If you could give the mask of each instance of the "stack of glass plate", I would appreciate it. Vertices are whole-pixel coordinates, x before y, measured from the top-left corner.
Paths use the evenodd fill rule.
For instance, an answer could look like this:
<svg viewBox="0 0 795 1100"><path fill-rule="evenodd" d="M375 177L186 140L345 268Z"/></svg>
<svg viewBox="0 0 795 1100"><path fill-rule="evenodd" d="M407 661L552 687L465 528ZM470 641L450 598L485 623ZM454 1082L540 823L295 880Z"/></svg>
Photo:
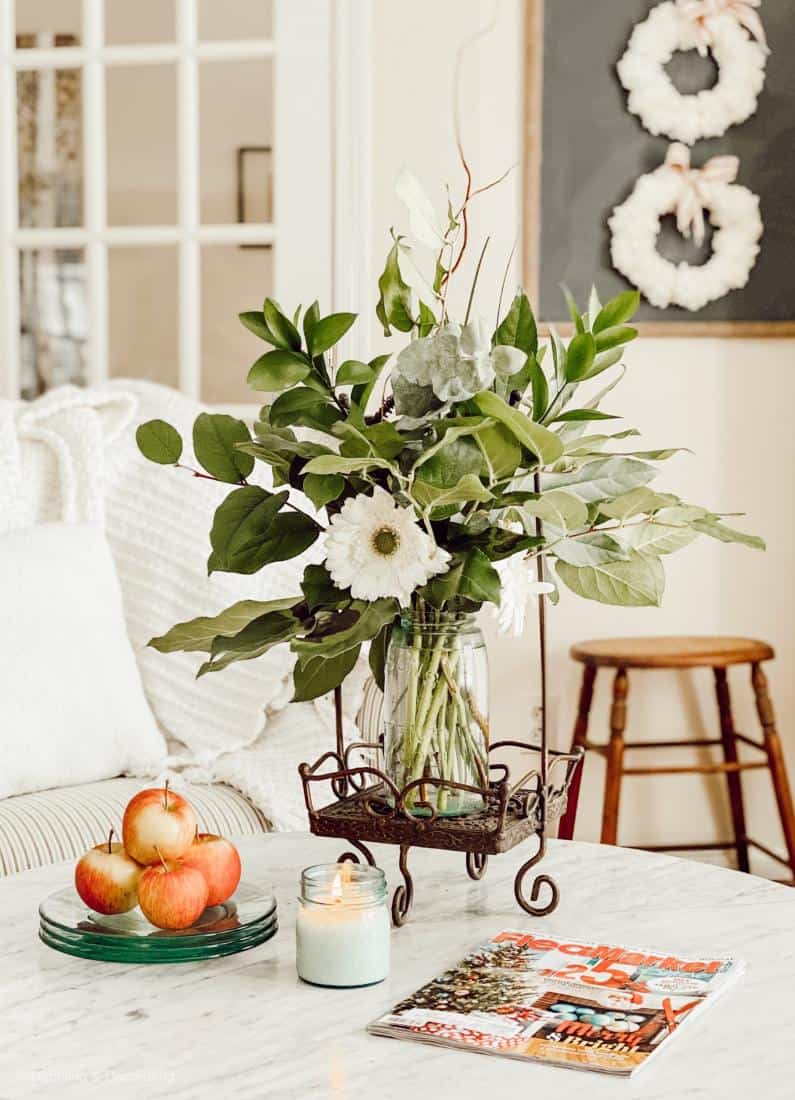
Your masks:
<svg viewBox="0 0 795 1100"><path fill-rule="evenodd" d="M88 909L71 886L50 895L40 906L40 940L55 950L82 958L129 963L166 963L201 960L237 953L254 947L272 938L278 929L276 899L268 892L242 882L233 897L223 904L207 909L192 927L177 931L161 930L149 923L139 908L117 916L103 916Z"/></svg>

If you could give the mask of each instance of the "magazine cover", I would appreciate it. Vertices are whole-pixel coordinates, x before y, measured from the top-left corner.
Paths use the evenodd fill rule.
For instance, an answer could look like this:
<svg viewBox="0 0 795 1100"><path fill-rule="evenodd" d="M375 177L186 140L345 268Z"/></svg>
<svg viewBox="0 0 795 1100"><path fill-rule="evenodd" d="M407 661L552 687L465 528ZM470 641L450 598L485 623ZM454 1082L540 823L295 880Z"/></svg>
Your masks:
<svg viewBox="0 0 795 1100"><path fill-rule="evenodd" d="M699 959L572 939L552 939L512 930L503 930L458 965L427 984L368 1027L373 1034L412 1039L488 1053L627 1076L639 1069L692 1017L742 973L742 962L730 958Z"/></svg>

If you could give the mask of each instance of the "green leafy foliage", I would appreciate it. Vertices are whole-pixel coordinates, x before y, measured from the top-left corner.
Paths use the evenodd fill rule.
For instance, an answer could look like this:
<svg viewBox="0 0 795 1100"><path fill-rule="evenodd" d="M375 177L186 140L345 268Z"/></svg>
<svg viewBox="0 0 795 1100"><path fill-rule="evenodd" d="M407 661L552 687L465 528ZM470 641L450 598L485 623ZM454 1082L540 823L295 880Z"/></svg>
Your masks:
<svg viewBox="0 0 795 1100"><path fill-rule="evenodd" d="M633 458L614 457L602 458L587 463L572 473L550 474L543 477L543 485L545 489L561 488L570 490L586 502L612 499L636 487L648 484L657 474L654 466Z"/></svg>
<svg viewBox="0 0 795 1100"><path fill-rule="evenodd" d="M376 310L376 314L383 327L385 337L389 336L393 328L400 332L410 332L414 326L412 312L411 289L402 277L399 262L399 245L396 241L388 254L384 270L378 282L380 295Z"/></svg>
<svg viewBox="0 0 795 1100"><path fill-rule="evenodd" d="M598 334L606 330L623 325L632 318L640 305L640 295L638 291L628 291L617 296L602 307L594 319L592 327L593 334Z"/></svg>
<svg viewBox="0 0 795 1100"><path fill-rule="evenodd" d="M309 461L304 469L304 474L311 473L323 475L334 474L340 474L344 475L359 472L363 473L373 468L389 468L389 463L375 455L367 457L348 457L330 454L317 457Z"/></svg>
<svg viewBox="0 0 795 1100"><path fill-rule="evenodd" d="M529 301L524 291L518 291L505 317L498 326L494 335L494 344L516 347L534 357L538 349L538 335L536 321Z"/></svg>
<svg viewBox="0 0 795 1100"><path fill-rule="evenodd" d="M664 572L659 558L632 552L626 560L577 567L561 561L557 561L556 572L561 581L577 595L602 603L623 606L659 606L664 592Z"/></svg>
<svg viewBox="0 0 795 1100"><path fill-rule="evenodd" d="M193 447L196 458L204 469L219 480L229 483L238 483L250 475L254 467L254 457L238 449L240 444L251 442L250 432L243 421L225 414L202 413L195 420L193 430Z"/></svg>
<svg viewBox="0 0 795 1100"><path fill-rule="evenodd" d="M311 336L308 340L308 350L313 357L320 355L335 345L351 327L356 319L356 314L350 313L337 313L318 320L312 327Z"/></svg>
<svg viewBox="0 0 795 1100"><path fill-rule="evenodd" d="M221 670L236 662L254 659L263 655L276 645L289 641L296 636L301 627L301 622L293 613L292 608L277 609L258 617L232 637L219 636L213 641L210 659L200 666L197 676L201 676L207 673Z"/></svg>
<svg viewBox="0 0 795 1100"><path fill-rule="evenodd" d="M341 419L343 414L330 403L326 395L309 387L295 387L280 395L270 408L270 422L273 427L280 428L294 426L305 426L320 431L329 431L332 426Z"/></svg>
<svg viewBox="0 0 795 1100"><path fill-rule="evenodd" d="M588 377L593 366L596 354L596 343L592 335L583 331L578 333L571 341L566 352L564 371L564 376L567 382L576 382Z"/></svg>
<svg viewBox="0 0 795 1100"><path fill-rule="evenodd" d="M587 505L574 494L560 490L550 490L537 498L524 504L522 510L529 517L536 517L562 531L571 531L586 526L588 515Z"/></svg>
<svg viewBox="0 0 795 1100"><path fill-rule="evenodd" d="M334 583L325 565L317 564L309 564L305 569L301 586L305 601L310 612L322 607L337 609L344 603L348 602L349 596L339 590Z"/></svg>
<svg viewBox="0 0 795 1100"><path fill-rule="evenodd" d="M369 364L354 360L346 360L340 367L337 373L336 380L337 385L366 384L370 383L374 377L374 370Z"/></svg>
<svg viewBox="0 0 795 1100"><path fill-rule="evenodd" d="M368 656L369 666L373 677L379 688L383 691L385 687L385 669L387 653L393 627L391 623L384 626L371 643Z"/></svg>
<svg viewBox="0 0 795 1100"><path fill-rule="evenodd" d="M263 307L263 311L265 322L271 334L271 341L278 347L288 350L301 350L301 337L295 326L283 312L273 299L266 298Z"/></svg>
<svg viewBox="0 0 795 1100"><path fill-rule="evenodd" d="M247 311L239 314L239 318L244 327L260 338L271 344L276 344L273 335L265 322L264 313L261 311Z"/></svg>
<svg viewBox="0 0 795 1100"><path fill-rule="evenodd" d="M211 651L214 640L219 637L231 637L236 635L254 620L269 612L286 610L298 602L298 597L268 601L241 600L215 616L197 618L175 625L164 635L152 638L148 644L162 653L182 651Z"/></svg>
<svg viewBox="0 0 795 1100"><path fill-rule="evenodd" d="M308 701L329 693L339 686L356 665L362 646L355 646L331 658L321 655L311 656L307 655L299 657L294 668L294 702Z"/></svg>
<svg viewBox="0 0 795 1100"><path fill-rule="evenodd" d="M715 515L693 520L693 526L697 532L727 543L738 543L747 547L765 551L766 547L764 540L757 536L748 534L731 528L723 523Z"/></svg>
<svg viewBox="0 0 795 1100"><path fill-rule="evenodd" d="M304 380L310 372L311 366L304 356L289 350L274 350L263 355L253 364L248 373L248 384L252 389L263 392L280 392Z"/></svg>
<svg viewBox="0 0 795 1100"><path fill-rule="evenodd" d="M208 565L210 571L217 571L250 574L273 562L288 560L300 554L313 543L320 533L319 525L308 516L298 513L279 513L289 496L287 491L273 494L257 486L248 486L233 491L216 510L210 536L212 551Z"/></svg>
<svg viewBox="0 0 795 1100"><path fill-rule="evenodd" d="M511 407L495 393L484 391L473 398L475 404L481 412L505 425L519 443L530 451L546 464L554 462L563 454L563 446L559 438L547 429L536 423L520 411Z"/></svg>
<svg viewBox="0 0 795 1100"><path fill-rule="evenodd" d="M399 610L396 600L383 598L367 603L355 599L350 605L350 611L354 612L353 620L348 626L348 619L344 618L342 629L329 629L326 624L320 629L293 643L292 648L302 658L313 657L321 650L326 658L335 657L376 637L383 627L393 622Z"/></svg>
<svg viewBox="0 0 795 1100"><path fill-rule="evenodd" d="M466 552L455 555L448 572L430 581L420 592L432 606L439 608L449 605L456 607L461 599L476 604L487 602L500 604L500 583L499 576L488 557L480 548L473 547Z"/></svg>
<svg viewBox="0 0 795 1100"><path fill-rule="evenodd" d="M489 341L478 322L461 333L460 341L434 339L450 318L446 288L461 248L462 212L450 199L446 229L410 177L403 175L404 197L429 243L433 234L432 276L420 270L421 252L396 233L379 281L378 317L387 336L398 333L426 342L413 350L413 368L390 356L346 360L336 369L331 351L352 328L354 313L322 314L318 302L287 312L273 299L239 316L244 327L271 346L248 371L251 389L271 395L251 433L243 421L224 414L201 413L193 428L193 447L198 462L210 477L236 486L214 512L208 570L248 574L304 553L324 532L320 522L289 498L290 489L300 489L327 526L350 521L344 502L385 490L399 507L392 536L411 521L415 538L447 552L448 567L411 593L411 607L424 613L476 610L503 597L497 564L517 554L546 557L561 587L583 598L620 606L657 606L664 591L663 559L701 536L761 549L763 540L730 527L720 515L650 487L660 464L682 448L621 449L637 430L599 431L595 426L617 418L600 406L624 376L624 349L638 334L630 323L640 301L635 290L602 303L593 289L585 312L563 288L574 334L565 341L553 328L543 344L528 296L518 290ZM240 600L221 613L178 624L150 644L161 652L189 651L206 654L199 676L260 656L287 643L295 654L295 700L311 700L341 685L366 648L373 677L382 685L389 642L404 613L395 597L383 595L384 562L371 600L362 599L357 582L345 589L335 584L333 556L304 566L300 595L272 601ZM156 463L182 466L183 441L171 425L157 420L140 425L135 435L143 455ZM526 358L512 376L501 376L494 347L516 347ZM462 358L458 379L483 378L468 390L450 389L450 355ZM274 491L246 483L257 461L269 466Z"/></svg>
<svg viewBox="0 0 795 1100"><path fill-rule="evenodd" d="M136 429L136 442L141 453L149 460L158 464L173 465L179 462L183 449L183 443L180 434L173 426L162 420L156 419L142 424Z"/></svg>
<svg viewBox="0 0 795 1100"><path fill-rule="evenodd" d="M304 475L302 489L318 509L340 497L345 490L345 480L340 474L313 474Z"/></svg>

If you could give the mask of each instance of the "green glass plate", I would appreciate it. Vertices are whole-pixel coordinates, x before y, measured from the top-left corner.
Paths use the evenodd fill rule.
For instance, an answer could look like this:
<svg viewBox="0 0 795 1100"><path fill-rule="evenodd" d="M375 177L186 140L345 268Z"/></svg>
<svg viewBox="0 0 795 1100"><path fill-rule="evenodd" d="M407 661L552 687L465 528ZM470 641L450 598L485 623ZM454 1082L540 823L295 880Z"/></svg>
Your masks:
<svg viewBox="0 0 795 1100"><path fill-rule="evenodd" d="M71 886L48 897L40 906L40 940L54 949L83 958L124 962L165 962L193 961L230 954L249 949L272 938L278 928L275 900L271 893L242 882L234 896L222 905L208 908L192 927L177 931L158 929L147 921L139 908L118 916L103 916L88 909Z"/></svg>

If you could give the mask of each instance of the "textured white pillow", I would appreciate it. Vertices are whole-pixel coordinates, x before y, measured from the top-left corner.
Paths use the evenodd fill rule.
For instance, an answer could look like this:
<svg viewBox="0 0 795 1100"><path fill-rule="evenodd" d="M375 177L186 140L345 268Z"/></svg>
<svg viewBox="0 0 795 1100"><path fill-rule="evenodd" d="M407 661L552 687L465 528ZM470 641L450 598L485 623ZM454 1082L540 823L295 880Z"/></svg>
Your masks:
<svg viewBox="0 0 795 1100"><path fill-rule="evenodd" d="M146 701L125 626L121 593L109 547L100 528L89 525L44 524L0 535L0 797L94 781L124 774L155 775L165 762L166 746Z"/></svg>
<svg viewBox="0 0 795 1100"><path fill-rule="evenodd" d="M208 578L205 564L210 550L209 534L215 509L234 486L193 478L188 472L150 463L136 449L135 426L147 420L160 417L176 426L186 443L182 463L196 467L191 445L193 420L206 407L173 390L155 384L121 380L101 387L106 394L121 390L134 396L138 405L131 422L105 453L105 526L123 590L128 631L137 658L148 699L162 727L190 750L193 760L208 767L219 754L251 745L266 725L266 707L272 712L286 705L292 694L291 670L295 661L287 646L278 646L259 659L238 663L195 680L195 672L206 656L200 653L163 654L146 646L152 636L161 635L177 622L215 613L241 599L263 600L299 594L304 565L322 556L317 544L300 557L272 565L251 577L217 572ZM258 462L250 481L269 487L267 466ZM313 504L294 491L295 502L314 514Z"/></svg>

